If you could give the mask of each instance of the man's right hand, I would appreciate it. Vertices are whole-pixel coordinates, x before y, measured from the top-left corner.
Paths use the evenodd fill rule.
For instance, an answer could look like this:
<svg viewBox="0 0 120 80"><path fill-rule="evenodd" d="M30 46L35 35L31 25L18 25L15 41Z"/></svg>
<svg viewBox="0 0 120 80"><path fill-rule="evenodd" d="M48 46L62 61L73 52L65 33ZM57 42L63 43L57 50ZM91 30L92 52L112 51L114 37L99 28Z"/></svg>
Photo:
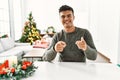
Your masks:
<svg viewBox="0 0 120 80"><path fill-rule="evenodd" d="M63 41L58 41L55 45L55 51L58 52L62 52L66 46L66 43Z"/></svg>

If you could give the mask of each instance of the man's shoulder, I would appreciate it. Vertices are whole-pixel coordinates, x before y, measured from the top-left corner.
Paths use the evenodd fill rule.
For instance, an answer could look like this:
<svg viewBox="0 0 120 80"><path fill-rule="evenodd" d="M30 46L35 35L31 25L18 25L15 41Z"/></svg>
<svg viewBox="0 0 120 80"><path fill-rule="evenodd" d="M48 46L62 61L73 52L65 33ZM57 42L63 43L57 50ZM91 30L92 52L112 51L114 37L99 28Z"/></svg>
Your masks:
<svg viewBox="0 0 120 80"><path fill-rule="evenodd" d="M59 35L65 33L63 32L65 31L61 30L57 32L56 35Z"/></svg>
<svg viewBox="0 0 120 80"><path fill-rule="evenodd" d="M56 41L60 41L62 39L63 35L63 30L60 31L55 33L55 36L54 34L53 39L58 40Z"/></svg>
<svg viewBox="0 0 120 80"><path fill-rule="evenodd" d="M56 32L55 35L57 37L61 36L64 32L63 30Z"/></svg>

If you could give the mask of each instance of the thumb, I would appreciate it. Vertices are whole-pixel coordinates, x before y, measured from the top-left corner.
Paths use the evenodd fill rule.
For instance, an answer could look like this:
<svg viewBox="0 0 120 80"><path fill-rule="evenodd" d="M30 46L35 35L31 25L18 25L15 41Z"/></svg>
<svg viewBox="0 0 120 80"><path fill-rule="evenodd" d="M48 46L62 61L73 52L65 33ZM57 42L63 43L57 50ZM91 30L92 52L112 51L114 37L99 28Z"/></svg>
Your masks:
<svg viewBox="0 0 120 80"><path fill-rule="evenodd" d="M84 39L85 38L81 37L81 41L84 41Z"/></svg>
<svg viewBox="0 0 120 80"><path fill-rule="evenodd" d="M63 46L64 48L66 45L66 43L65 42L61 42L61 43Z"/></svg>

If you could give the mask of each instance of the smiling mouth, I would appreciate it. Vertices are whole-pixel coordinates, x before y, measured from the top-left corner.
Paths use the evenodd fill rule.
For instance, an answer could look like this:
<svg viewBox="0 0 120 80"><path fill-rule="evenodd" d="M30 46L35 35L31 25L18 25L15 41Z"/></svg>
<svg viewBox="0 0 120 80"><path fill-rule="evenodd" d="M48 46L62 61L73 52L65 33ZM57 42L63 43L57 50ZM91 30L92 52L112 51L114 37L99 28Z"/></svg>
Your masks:
<svg viewBox="0 0 120 80"><path fill-rule="evenodd" d="M71 24L70 23L69 21L67 21L63 23L67 24Z"/></svg>

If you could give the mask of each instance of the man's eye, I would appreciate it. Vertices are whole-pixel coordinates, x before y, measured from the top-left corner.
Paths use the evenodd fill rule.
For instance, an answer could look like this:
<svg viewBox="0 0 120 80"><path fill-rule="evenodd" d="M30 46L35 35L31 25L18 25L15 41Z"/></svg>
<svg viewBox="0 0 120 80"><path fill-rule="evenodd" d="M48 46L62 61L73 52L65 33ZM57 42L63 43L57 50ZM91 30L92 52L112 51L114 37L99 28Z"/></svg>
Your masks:
<svg viewBox="0 0 120 80"><path fill-rule="evenodd" d="M65 16L61 16L61 18L65 18Z"/></svg>
<svg viewBox="0 0 120 80"><path fill-rule="evenodd" d="M69 18L72 16L70 15L66 16Z"/></svg>

